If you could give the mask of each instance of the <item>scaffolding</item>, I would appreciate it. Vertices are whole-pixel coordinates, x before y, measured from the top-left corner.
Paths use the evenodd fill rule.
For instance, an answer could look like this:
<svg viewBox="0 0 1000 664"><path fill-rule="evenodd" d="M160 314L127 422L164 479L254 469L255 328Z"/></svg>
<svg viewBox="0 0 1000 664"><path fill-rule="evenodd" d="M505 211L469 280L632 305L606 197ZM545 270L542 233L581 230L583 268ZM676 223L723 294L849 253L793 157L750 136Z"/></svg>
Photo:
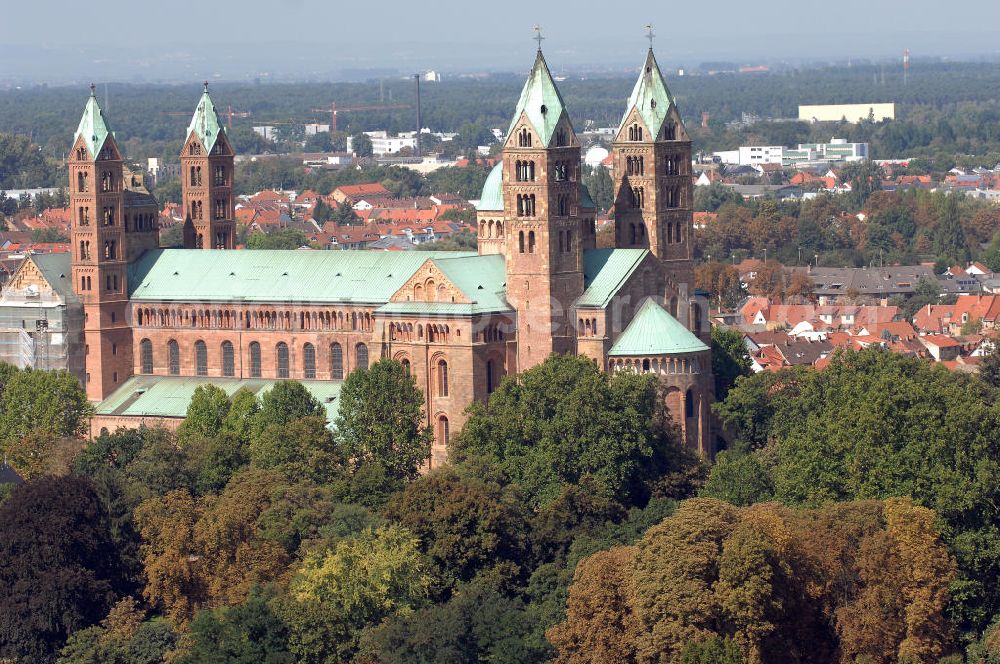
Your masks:
<svg viewBox="0 0 1000 664"><path fill-rule="evenodd" d="M83 377L84 367L82 336L82 306L76 301L66 303L56 293L44 294L30 288L22 291L6 290L0 298L0 362L5 362L23 368L31 368L47 370L64 369L79 377Z"/></svg>

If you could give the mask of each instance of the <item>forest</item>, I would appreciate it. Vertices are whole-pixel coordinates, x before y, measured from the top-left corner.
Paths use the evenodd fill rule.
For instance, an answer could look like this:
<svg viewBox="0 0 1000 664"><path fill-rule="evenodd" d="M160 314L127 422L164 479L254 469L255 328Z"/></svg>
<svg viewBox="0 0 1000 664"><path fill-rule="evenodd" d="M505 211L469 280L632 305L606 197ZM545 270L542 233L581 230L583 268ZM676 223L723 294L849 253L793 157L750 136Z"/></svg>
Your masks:
<svg viewBox="0 0 1000 664"><path fill-rule="evenodd" d="M904 86L899 71L883 76L880 67L867 65L782 70L762 75L719 74L678 76L665 72L697 152L733 148L742 144L794 144L837 137L870 142L873 159L924 156L945 170L964 158L992 167L1000 160L1000 106L995 91L1000 88L1000 66L988 63L918 63ZM307 122L329 122L329 113L315 110L337 105L392 103L412 108L339 114L340 135L312 137L316 149L342 145L345 135L382 128L393 132L412 130L415 122L412 81L388 80L359 83L238 84L221 82L211 86L218 109L253 113L250 118L235 118L231 138L240 154L287 150ZM106 114L126 155L137 160L154 157L176 160L201 87L198 81L189 86L112 84L97 89ZM524 80L521 75L498 74L474 78L452 78L422 87L422 123L433 131L458 132L461 151L483 143L492 127L506 128ZM25 137L50 163L50 171L32 177L34 187L65 178L58 163L68 151L88 90L41 87L0 91L0 133ZM569 76L559 85L577 131L619 124L634 77L630 75ZM796 118L798 104L865 102L895 101L898 109L896 121L850 125L838 123L763 122L741 127L726 127L747 113L763 118ZM0 188L13 188L39 153L9 139L0 142ZM250 131L251 124L278 123L278 143L270 143ZM702 113L709 113L708 128L700 127Z"/></svg>
<svg viewBox="0 0 1000 664"><path fill-rule="evenodd" d="M652 375L604 374L585 358L558 355L499 386L486 403L473 404L443 466L422 473L430 442L419 389L402 366L387 358L348 375L332 430L319 403L296 381L282 381L259 397L245 390L230 395L208 384L197 389L179 429L121 430L82 440L90 405L68 374L0 367L0 447L26 483L5 486L0 503L0 659L15 663L304 662L492 662L743 664L796 662L997 664L1000 660L1000 361L990 360L980 376L953 375L938 366L875 349L840 353L822 373L809 367L752 375L739 333L712 330L718 414L733 440L712 464L683 449Z"/></svg>

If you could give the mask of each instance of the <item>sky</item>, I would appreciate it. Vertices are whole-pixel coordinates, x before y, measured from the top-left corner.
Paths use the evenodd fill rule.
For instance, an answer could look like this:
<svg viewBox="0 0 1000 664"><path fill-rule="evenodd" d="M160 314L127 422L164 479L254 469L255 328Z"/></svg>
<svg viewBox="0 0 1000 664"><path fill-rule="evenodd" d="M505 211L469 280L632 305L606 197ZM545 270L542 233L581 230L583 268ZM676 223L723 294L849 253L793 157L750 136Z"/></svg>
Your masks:
<svg viewBox="0 0 1000 664"><path fill-rule="evenodd" d="M669 66L694 67L705 61L728 61L743 64L900 58L903 48L910 48L913 57L1000 58L994 27L1000 22L1000 2L977 3L974 13L949 10L937 0L840 0L837 4L808 0L664 2L627 3L585 0L513 0L489 3L473 0L352 0L172 0L168 2L36 0L4 3L3 16L7 27L0 37L0 82L69 82L82 79L143 81L185 79L195 76L229 79L344 79L431 69L451 73L524 70L530 67L535 46L532 26L541 25L544 51L553 69L567 72L630 69L646 47L644 24L652 23L658 59Z"/></svg>

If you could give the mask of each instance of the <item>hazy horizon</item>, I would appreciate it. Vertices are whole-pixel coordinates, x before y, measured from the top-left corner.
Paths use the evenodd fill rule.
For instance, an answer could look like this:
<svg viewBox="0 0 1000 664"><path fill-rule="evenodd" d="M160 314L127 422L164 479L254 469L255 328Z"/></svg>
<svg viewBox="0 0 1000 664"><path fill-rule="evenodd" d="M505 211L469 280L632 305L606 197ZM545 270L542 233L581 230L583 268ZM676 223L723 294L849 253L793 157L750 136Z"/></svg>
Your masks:
<svg viewBox="0 0 1000 664"><path fill-rule="evenodd" d="M917 0L900 13L898 5L873 3L869 0L843 0L833 13L827 5L776 0L761 10L730 0L710 4L667 6L635 12L635 21L607 20L615 6L586 0L575 4L571 16L558 6L518 1L504 3L505 10L450 0L428 3L385 0L372 12L372 5L331 3L318 0L250 0L204 3L187 0L145 6L123 0L103 0L101 8L82 13L79 3L57 0L46 3L24 3L4 8L10 29L0 41L0 84L62 84L82 81L165 82L203 78L233 80L341 80L433 70L449 74L487 72L520 72L530 66L534 47L532 25L541 24L549 64L558 73L627 71L637 66L647 45L643 25L653 23L657 55L664 67L695 67L706 61L730 61L739 65L901 59L904 47L911 50L912 58L991 59L1000 56L992 28L1000 19L1000 4L978 6L973 25L965 12L941 12L939 3Z"/></svg>

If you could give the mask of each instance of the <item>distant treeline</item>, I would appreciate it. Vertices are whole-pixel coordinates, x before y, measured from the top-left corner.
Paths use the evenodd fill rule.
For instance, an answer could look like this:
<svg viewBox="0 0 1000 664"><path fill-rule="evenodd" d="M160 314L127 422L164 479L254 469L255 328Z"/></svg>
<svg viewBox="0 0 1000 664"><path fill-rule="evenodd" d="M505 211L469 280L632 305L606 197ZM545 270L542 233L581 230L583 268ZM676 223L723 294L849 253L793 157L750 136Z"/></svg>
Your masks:
<svg viewBox="0 0 1000 664"><path fill-rule="evenodd" d="M945 161L958 155L1000 153L1000 65L971 63L921 64L912 68L907 86L903 86L901 72L886 72L884 85L879 66L813 69L758 75L675 76L668 72L668 82L695 141L695 150L716 150L748 143L794 143L828 138L832 135L871 142L873 157L888 158L918 154ZM409 130L415 126L413 81L387 80L380 83L213 84L212 93L219 110L250 111L252 118L234 118L234 143L245 151L267 149L249 130L252 124L329 122L329 112L318 111L334 101L341 107L383 103L410 107L339 114L339 130L351 133L374 129ZM176 158L200 90L198 81L188 86L113 84L97 91L120 144L131 158L159 157ZM498 75L475 79L450 79L422 86L422 124L432 130L471 133L470 128L506 127L523 83L522 76ZM0 133L27 135L49 158L61 158L68 149L88 93L87 88L36 88L0 92ZM594 126L616 125L620 121L633 80L629 77L570 78L559 84L577 131ZM812 126L802 123L761 123L739 130L725 128L726 123L739 119L744 111L765 118L795 118L799 103L898 102L897 122L842 126L837 123ZM702 112L709 113L709 129L700 129Z"/></svg>

